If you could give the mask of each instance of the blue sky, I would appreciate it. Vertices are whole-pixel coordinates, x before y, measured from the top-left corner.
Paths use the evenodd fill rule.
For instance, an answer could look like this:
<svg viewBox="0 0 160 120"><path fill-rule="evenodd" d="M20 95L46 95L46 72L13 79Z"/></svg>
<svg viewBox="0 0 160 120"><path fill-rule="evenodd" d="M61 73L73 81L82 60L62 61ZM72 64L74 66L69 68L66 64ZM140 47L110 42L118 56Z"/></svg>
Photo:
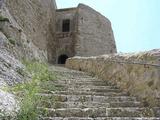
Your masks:
<svg viewBox="0 0 160 120"><path fill-rule="evenodd" d="M160 0L56 0L58 8L75 7L79 4L77 3L83 3L88 5L98 11L105 16L111 20L115 38L118 51L119 52L133 52L142 51L160 48Z"/></svg>

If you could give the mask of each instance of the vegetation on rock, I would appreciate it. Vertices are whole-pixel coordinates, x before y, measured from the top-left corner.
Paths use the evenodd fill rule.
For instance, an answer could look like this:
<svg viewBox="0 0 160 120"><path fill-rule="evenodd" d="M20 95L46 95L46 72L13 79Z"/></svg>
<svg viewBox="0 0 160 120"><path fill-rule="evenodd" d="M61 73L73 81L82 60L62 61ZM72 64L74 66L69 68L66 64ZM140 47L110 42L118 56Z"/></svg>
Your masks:
<svg viewBox="0 0 160 120"><path fill-rule="evenodd" d="M43 90L40 85L41 84L44 82L49 81L55 80L55 76L49 69L48 65L44 63L29 61L24 61L24 65L26 66L26 70L22 73L27 73L31 74L31 80L26 82L22 84L19 84L15 86L12 88L12 92L17 95L20 99L21 103L20 102L21 109L17 117L18 120L35 120L39 117L37 116L38 114L37 105L41 102L41 98L37 95L35 94L42 92L40 91L44 91ZM45 87L47 87L46 85ZM53 87L54 89L54 86Z"/></svg>
<svg viewBox="0 0 160 120"><path fill-rule="evenodd" d="M9 19L5 17L1 16L0 17L0 21L3 22L9 22Z"/></svg>

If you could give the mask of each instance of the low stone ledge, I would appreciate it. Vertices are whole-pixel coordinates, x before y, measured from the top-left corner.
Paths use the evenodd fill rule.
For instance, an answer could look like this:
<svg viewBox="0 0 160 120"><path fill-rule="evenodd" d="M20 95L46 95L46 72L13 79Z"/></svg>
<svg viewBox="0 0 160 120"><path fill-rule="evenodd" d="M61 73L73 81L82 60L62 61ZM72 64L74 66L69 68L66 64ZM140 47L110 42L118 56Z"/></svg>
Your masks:
<svg viewBox="0 0 160 120"><path fill-rule="evenodd" d="M120 88L134 96L138 96L138 97L143 99L144 100L146 105L154 105L157 103L157 99L154 98L160 98L160 49L156 49L150 51L138 53L123 54L119 54L105 55L93 57L75 57L68 59L66 63L66 67L73 69L80 70L96 75L104 80L106 80L110 81L120 87Z"/></svg>

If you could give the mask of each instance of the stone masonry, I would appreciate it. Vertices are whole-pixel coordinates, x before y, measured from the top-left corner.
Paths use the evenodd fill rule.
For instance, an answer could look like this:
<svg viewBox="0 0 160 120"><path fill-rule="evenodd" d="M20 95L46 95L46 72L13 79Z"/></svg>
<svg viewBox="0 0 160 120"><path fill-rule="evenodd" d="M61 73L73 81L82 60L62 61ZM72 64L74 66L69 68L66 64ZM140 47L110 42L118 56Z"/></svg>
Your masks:
<svg viewBox="0 0 160 120"><path fill-rule="evenodd" d="M58 9L56 11L56 37L55 42L57 43L56 46L52 46L57 48L56 51L53 51L55 63L58 63L59 60L63 59L63 57L59 57L64 55L68 57L79 56L94 56L98 55L116 53L116 47L113 32L112 30L110 21L102 15L90 7L83 4L79 4L78 7L74 8Z"/></svg>
<svg viewBox="0 0 160 120"><path fill-rule="evenodd" d="M143 103L139 101L137 97L129 96L128 93L123 91L108 81L105 81L96 77L91 76L86 73L69 69L62 67L55 66L51 68L57 74L57 80L53 81L53 80L46 82L40 85L44 90L38 94L42 100L38 106L39 120L160 120L160 115L159 108L157 107L150 108L143 106ZM55 92L51 89L54 84L57 89ZM43 86L52 86L46 88Z"/></svg>
<svg viewBox="0 0 160 120"><path fill-rule="evenodd" d="M22 44L17 47L17 53L20 58L29 58L43 60L48 61L51 63L65 63L66 58L76 56L93 56L105 54L116 53L116 47L113 33L110 21L102 15L93 9L88 6L83 4L79 4L78 7L73 8L57 9L55 0L28 0L22 1L18 0L12 1L14 0L8 0L0 2L1 6L2 12L1 11L2 16L8 18L9 22L3 27L3 31L7 36L7 38L13 38L17 43ZM23 45L24 41L23 39L27 39L27 43L29 47L33 44L34 49L30 51L30 54L33 50L33 54L31 57L28 51L33 48L33 47L24 49Z"/></svg>

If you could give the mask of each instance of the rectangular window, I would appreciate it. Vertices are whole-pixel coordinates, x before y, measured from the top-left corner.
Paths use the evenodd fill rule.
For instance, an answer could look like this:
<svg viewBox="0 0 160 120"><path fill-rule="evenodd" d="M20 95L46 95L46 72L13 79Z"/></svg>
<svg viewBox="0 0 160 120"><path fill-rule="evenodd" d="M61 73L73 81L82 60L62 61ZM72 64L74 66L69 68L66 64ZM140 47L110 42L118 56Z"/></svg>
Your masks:
<svg viewBox="0 0 160 120"><path fill-rule="evenodd" d="M70 20L68 19L64 20L63 19L62 32L69 32L70 30Z"/></svg>

